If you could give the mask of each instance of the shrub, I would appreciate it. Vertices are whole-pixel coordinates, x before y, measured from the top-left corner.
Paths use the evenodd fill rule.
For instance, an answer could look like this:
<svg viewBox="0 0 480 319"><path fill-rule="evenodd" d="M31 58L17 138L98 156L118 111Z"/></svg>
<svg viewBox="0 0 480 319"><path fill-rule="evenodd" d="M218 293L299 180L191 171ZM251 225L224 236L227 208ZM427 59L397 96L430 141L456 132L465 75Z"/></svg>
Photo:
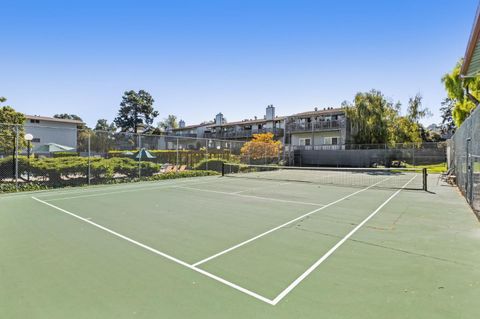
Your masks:
<svg viewBox="0 0 480 319"><path fill-rule="evenodd" d="M0 192L4 192L34 190L68 186L76 186L88 184L88 167L90 162L91 183L97 184L130 182L144 180L158 180L189 177L218 175L218 172L204 170L196 171L171 172L157 175L154 175L160 171L160 165L150 162L139 162L133 159L116 157L107 159L101 158L69 157L45 158L40 159L30 158L30 160L23 156L18 157L19 178L18 189L13 181L14 175L13 169L15 164L12 156L0 159ZM27 172L30 172L30 182L26 181ZM137 175L141 169L141 178Z"/></svg>
<svg viewBox="0 0 480 319"><path fill-rule="evenodd" d="M75 152L55 152L51 154L54 158L65 157L75 157L79 156L79 153Z"/></svg>
<svg viewBox="0 0 480 319"><path fill-rule="evenodd" d="M222 172L222 168L223 164L228 162L228 161L220 159L210 159L206 160L204 159L194 166L195 171L196 170L210 170L218 172Z"/></svg>
<svg viewBox="0 0 480 319"><path fill-rule="evenodd" d="M149 180L160 180L171 179L184 178L195 177L208 176L212 176L219 175L219 173L215 171L207 170L188 170L190 171L175 172L171 172L155 175L148 178L146 179Z"/></svg>

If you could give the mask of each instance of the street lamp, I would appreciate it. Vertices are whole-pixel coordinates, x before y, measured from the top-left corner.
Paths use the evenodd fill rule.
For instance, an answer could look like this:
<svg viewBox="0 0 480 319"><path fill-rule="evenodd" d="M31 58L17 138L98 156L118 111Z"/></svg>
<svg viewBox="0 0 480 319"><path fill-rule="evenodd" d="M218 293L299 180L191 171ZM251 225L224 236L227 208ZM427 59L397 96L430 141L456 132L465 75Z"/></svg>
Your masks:
<svg viewBox="0 0 480 319"><path fill-rule="evenodd" d="M27 160L28 164L27 175L27 180L29 183L30 179L30 156L31 142L33 139L33 135L31 134L25 134L24 138L27 142Z"/></svg>

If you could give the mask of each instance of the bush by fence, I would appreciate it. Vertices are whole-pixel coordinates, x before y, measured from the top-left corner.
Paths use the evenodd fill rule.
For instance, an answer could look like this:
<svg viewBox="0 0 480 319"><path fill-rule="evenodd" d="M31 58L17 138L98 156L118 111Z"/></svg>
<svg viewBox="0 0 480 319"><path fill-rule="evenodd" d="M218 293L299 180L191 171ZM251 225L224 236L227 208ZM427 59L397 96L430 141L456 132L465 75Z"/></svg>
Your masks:
<svg viewBox="0 0 480 319"><path fill-rule="evenodd" d="M111 158L107 159L101 158L69 157L47 158L38 159L32 158L28 159L23 156L18 156L18 162L19 182L18 184L19 190L27 189L32 190L40 189L47 187L77 186L87 184L90 173L90 183L96 184L117 182L121 181L144 180L158 180L183 177L206 176L216 174L214 171L195 171L173 172L162 174L155 174L160 172L161 165L150 162L139 162L129 158ZM15 189L14 177L14 169L15 161L13 157L7 157L0 160L0 179L1 183L0 192L11 191Z"/></svg>
<svg viewBox="0 0 480 319"><path fill-rule="evenodd" d="M186 165L189 167L193 167L198 163L207 159L220 159L229 161L236 157L230 151L226 150L211 150L209 151L201 150L148 150L156 158L150 159L142 159L142 161L148 161L156 163L169 163L181 165ZM135 155L129 155L124 151L109 151L107 155L108 158L134 158Z"/></svg>

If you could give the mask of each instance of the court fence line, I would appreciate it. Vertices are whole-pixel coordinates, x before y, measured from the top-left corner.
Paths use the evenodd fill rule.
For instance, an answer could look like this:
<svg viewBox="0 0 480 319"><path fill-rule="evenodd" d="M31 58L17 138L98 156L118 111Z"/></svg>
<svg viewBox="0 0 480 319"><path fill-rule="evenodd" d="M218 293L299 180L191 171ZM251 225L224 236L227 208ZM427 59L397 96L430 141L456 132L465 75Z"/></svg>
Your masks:
<svg viewBox="0 0 480 319"><path fill-rule="evenodd" d="M247 141L192 137L163 134L159 135L140 133L94 130L86 128L65 128L27 123L23 125L0 123L0 192L10 192L96 184L107 184L160 179L163 173L181 170L210 170L221 173L221 162L234 162L255 165L324 166L347 167L364 167L402 165L406 163L413 166L426 162L444 161L444 143L399 144L387 146L383 144L360 144L300 146L287 145L273 146L268 143L258 143L252 147L246 147ZM31 134L29 142L26 133Z"/></svg>
<svg viewBox="0 0 480 319"><path fill-rule="evenodd" d="M477 107L467 119L462 124L456 131L452 138L448 141L447 152L449 171L454 173L456 184L472 208L479 214L480 210L480 107Z"/></svg>

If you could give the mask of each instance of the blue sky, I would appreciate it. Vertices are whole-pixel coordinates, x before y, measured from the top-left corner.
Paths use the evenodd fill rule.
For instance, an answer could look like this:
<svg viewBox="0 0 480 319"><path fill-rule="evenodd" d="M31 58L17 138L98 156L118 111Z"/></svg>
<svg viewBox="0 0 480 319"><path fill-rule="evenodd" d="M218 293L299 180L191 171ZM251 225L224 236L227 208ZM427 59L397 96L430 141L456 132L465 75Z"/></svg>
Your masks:
<svg viewBox="0 0 480 319"><path fill-rule="evenodd" d="M377 89L393 100L406 104L410 96L421 93L434 116L425 120L426 124L440 121L439 106L445 95L440 79L464 54L478 0L418 0L308 1L304 0L144 1L10 1L0 0L1 20L0 96L6 96L10 105L25 113L50 116L56 113L76 113L92 126L98 118L114 119L124 90L145 89L153 95L160 119L172 113L190 124L212 119L220 110L230 121L263 116L267 104L275 104L278 116L305 111L318 107L337 107L345 100L352 100L356 92Z"/></svg>

